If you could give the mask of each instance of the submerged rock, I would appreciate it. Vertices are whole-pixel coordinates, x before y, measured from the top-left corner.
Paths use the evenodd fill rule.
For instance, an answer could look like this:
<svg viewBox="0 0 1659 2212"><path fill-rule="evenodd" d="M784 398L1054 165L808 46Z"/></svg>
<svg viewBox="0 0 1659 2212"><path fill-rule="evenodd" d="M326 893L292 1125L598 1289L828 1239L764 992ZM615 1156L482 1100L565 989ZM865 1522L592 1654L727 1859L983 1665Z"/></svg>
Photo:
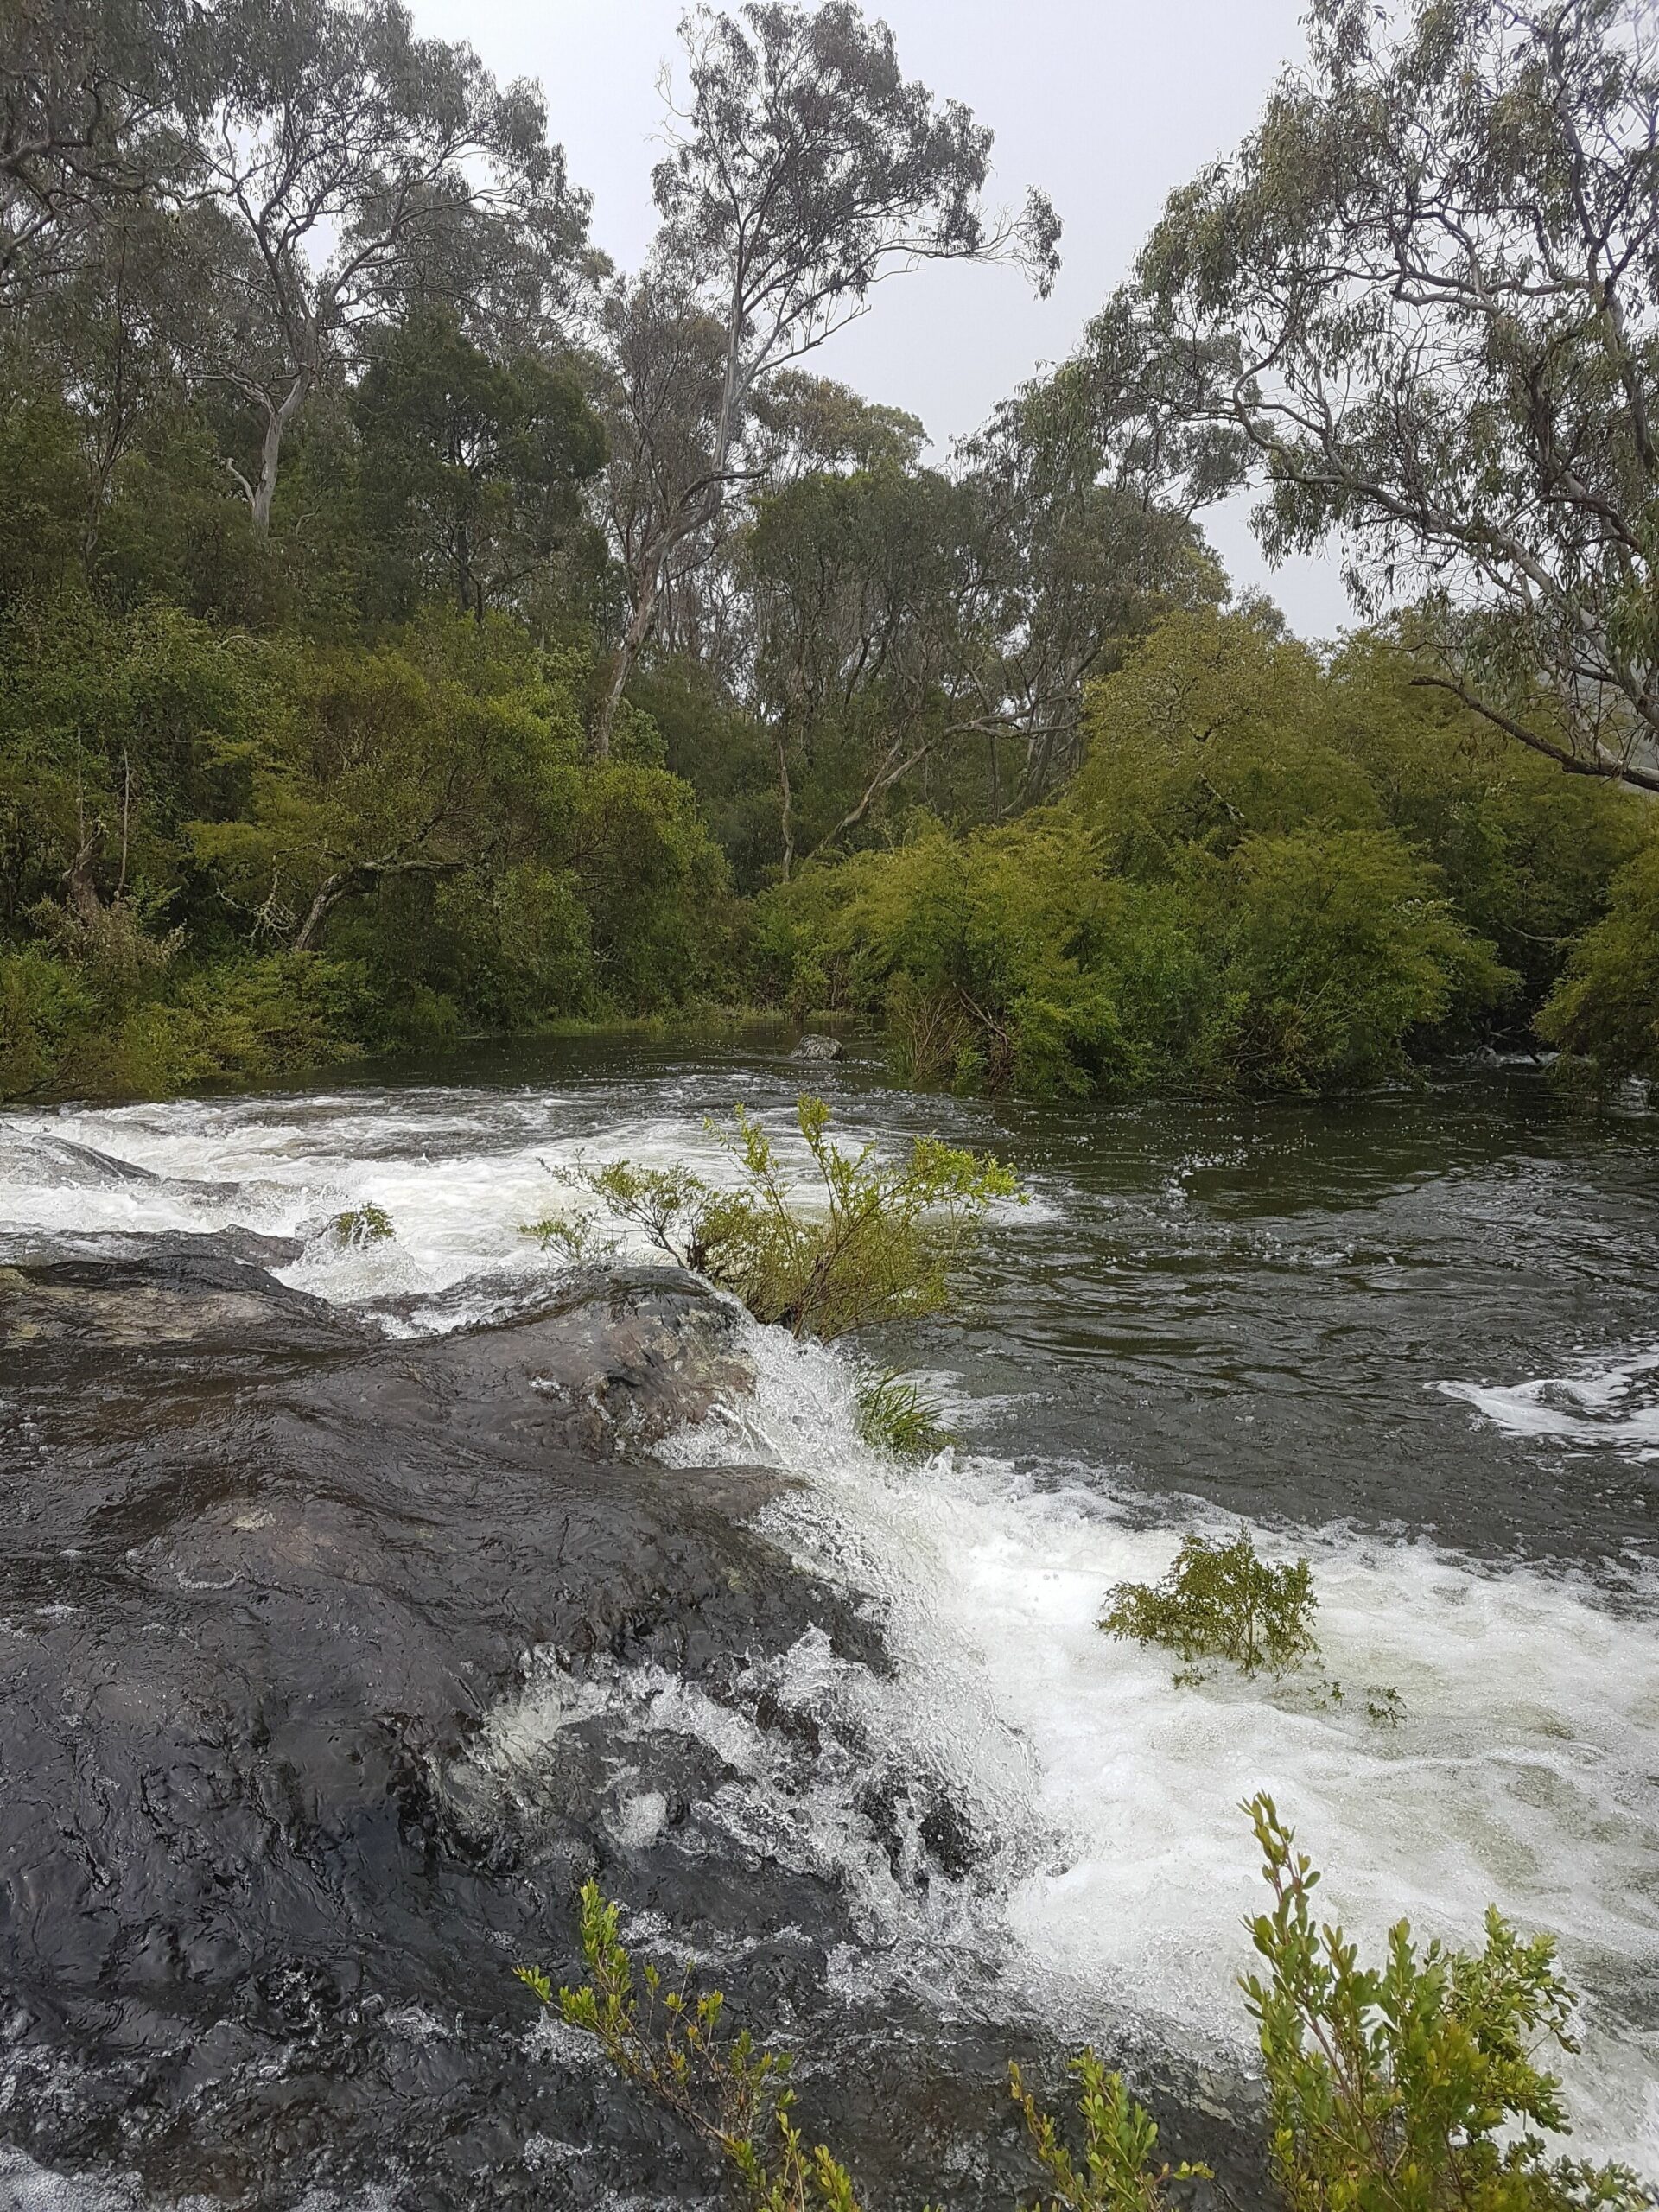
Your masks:
<svg viewBox="0 0 1659 2212"><path fill-rule="evenodd" d="M1025 2175L1006 2093L1005 2059L1055 2057L1001 2015L991 1982L977 2022L941 2010L900 1972L861 1976L936 1890L976 1880L986 1847L949 1776L895 1770L838 1686L891 1670L874 1607L800 1570L753 1522L788 1483L776 1470L664 1466L649 1447L750 1387L736 1309L689 1274L648 1267L563 1279L490 1325L404 1339L280 1283L235 1247L175 1238L98 1255L14 1247L0 1289L0 2196L45 2170L122 2177L123 2204L200 2200L263 2212L373 2196L391 2212L492 2212L704 2201L718 2182L708 2153L571 2037L550 2033L511 1968L533 1959L558 1981L577 1980L573 1893L589 1875L628 1907L631 1939L650 1952L711 1956L736 2018L803 2048L803 2120L849 2156L871 2201L1001 2204Z"/></svg>
<svg viewBox="0 0 1659 2212"><path fill-rule="evenodd" d="M0 1117L0 1180L29 1184L46 1188L109 1188L129 1185L154 1185L161 1179L137 1164L60 1137L20 1128Z"/></svg>
<svg viewBox="0 0 1659 2212"><path fill-rule="evenodd" d="M572 1885L595 1867L641 1904L696 1881L680 1851L720 1763L694 1734L645 1731L659 1820L627 1821L609 1746L565 1745L532 1833L493 1802L478 1747L537 1682L671 1683L721 1711L754 1664L816 1637L842 1664L884 1664L877 1629L744 1523L781 1482L764 1470L672 1470L639 1459L645 1445L747 1384L733 1309L689 1275L652 1268L569 1281L506 1325L402 1344L226 1254L167 1249L151 1256L15 1259L0 1287L5 1533L0 1555L0 2017L10 2049L0 2083L0 2136L50 2166L129 2167L150 2189L288 2209L314 2184L414 2174L412 2205L526 2204L539 2196L525 2141L572 2142L569 2084L522 2044L532 2014L509 1968L525 1955L569 1958ZM836 1924L834 1884L757 1862L744 1901L819 1958Z"/></svg>
<svg viewBox="0 0 1659 2212"><path fill-rule="evenodd" d="M150 1193L179 1193L214 1202L234 1197L239 1187L236 1183L164 1177L137 1163L51 1134L21 1128L0 1115L0 1185L10 1183L56 1190L99 1190L139 1189Z"/></svg>

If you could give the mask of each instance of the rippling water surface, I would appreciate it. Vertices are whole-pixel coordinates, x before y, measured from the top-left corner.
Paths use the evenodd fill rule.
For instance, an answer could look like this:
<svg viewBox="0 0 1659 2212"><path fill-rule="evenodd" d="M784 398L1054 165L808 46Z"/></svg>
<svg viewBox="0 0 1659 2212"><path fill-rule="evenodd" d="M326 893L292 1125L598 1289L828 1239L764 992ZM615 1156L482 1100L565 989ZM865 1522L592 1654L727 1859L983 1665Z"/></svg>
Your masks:
<svg viewBox="0 0 1659 2212"><path fill-rule="evenodd" d="M835 1866L859 1908L839 1975L853 1993L901 1974L943 2009L969 2009L987 1973L1068 2036L1132 2018L1149 2043L1243 2057L1248 2025L1232 1989L1259 1881L1239 1800L1266 1786L1325 1867L1327 1905L1373 1942L1393 1916L1468 1942L1490 1897L1528 1925L1554 1929L1586 1999L1586 2054L1571 2070L1584 2147L1659 2173L1659 1134L1649 1119L1588 1123L1562 1116L1532 1076L1471 1077L1347 1107L1039 1109L897 1092L855 1062L818 1076L850 1134L888 1143L924 1128L997 1149L1023 1173L1031 1203L1000 1211L959 1314L870 1350L928 1371L950 1403L959 1444L920 1471L897 1471L855 1440L847 1356L755 1336L760 1395L670 1447L688 1465L770 1459L808 1478L767 1510L795 1555L881 1603L899 1673L887 1683L798 1649L796 1694L847 1702L890 1748L944 1767L993 1851L962 1883L908 1890L859 1833L844 1775L779 1771L769 1747L672 1680L621 1673L581 1686L582 1716L608 1712L632 1760L615 1817L646 1837L664 1812L650 1783L653 1730L720 1738L730 1833ZM721 1164L704 1119L742 1098L782 1131L801 1075L780 1054L695 1055L632 1045L501 1056L443 1080L9 1118L167 1178L67 1190L20 1179L0 1193L10 1225L50 1232L240 1226L287 1233L371 1199L392 1215L396 1238L353 1252L315 1243L286 1279L336 1301L415 1297L398 1326L441 1329L483 1314L550 1263L517 1230L549 1203L548 1168L582 1156ZM1326 1669L1345 1697L1227 1682L1178 1689L1163 1660L1103 1638L1094 1624L1114 1582L1161 1573L1180 1530L1245 1522L1268 1552L1313 1558ZM550 1676L493 1718L476 1764L521 1802L574 1717L569 1678ZM1367 1718L1368 1690L1404 1700L1398 1726Z"/></svg>

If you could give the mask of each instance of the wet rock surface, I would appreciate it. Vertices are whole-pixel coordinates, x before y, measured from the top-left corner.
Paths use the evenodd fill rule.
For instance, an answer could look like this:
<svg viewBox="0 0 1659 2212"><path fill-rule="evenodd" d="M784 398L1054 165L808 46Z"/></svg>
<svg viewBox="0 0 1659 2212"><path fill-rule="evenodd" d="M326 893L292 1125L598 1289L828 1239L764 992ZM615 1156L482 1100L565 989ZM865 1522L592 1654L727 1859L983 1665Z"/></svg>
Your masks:
<svg viewBox="0 0 1659 2212"><path fill-rule="evenodd" d="M670 1469L645 1457L653 1442L747 1387L733 1310L689 1275L649 1268L569 1280L496 1325L406 1341L278 1282L238 1236L10 1243L0 1274L0 2140L55 2171L125 2174L148 2193L291 2212L315 2190L382 2189L404 2209L700 2201L715 2181L706 2156L570 2039L547 2031L510 1969L525 1959L575 1979L573 1891L590 1873L643 1919L642 1941L704 1952L743 2014L804 2047L803 2106L811 2125L847 2145L883 2202L913 2201L955 2177L954 2202L1003 2201L1019 2168L1001 2069L1022 2038L949 2027L916 1999L827 2001L833 1962L867 1911L848 1896L847 1855L815 1841L813 1803L830 1786L875 1881L921 1891L970 1870L980 1840L925 1779L867 1770L855 1727L833 1723L791 1684L789 1655L810 1652L818 1675L888 1665L870 1608L803 1573L747 1522L786 1478L759 1468Z"/></svg>

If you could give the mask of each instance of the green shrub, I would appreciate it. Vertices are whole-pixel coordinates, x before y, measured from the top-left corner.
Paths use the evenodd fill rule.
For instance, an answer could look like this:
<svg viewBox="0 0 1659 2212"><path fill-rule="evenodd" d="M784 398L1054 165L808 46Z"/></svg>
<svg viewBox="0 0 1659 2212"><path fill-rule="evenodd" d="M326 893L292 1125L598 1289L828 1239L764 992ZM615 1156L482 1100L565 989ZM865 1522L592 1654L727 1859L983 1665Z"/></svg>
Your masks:
<svg viewBox="0 0 1659 2212"><path fill-rule="evenodd" d="M1037 2212L1169 2212L1168 2182L1211 2178L1209 2169L1200 2164L1155 2163L1159 2132L1148 2112L1131 2098L1120 2075L1107 2071L1093 2051L1085 2050L1070 2065L1077 2084L1077 2114L1082 2139L1080 2161L1067 2145L1061 2127L1026 2088L1018 2065L1009 2068L1012 2092L1026 2124L1027 2139L1051 2192L1039 2200Z"/></svg>
<svg viewBox="0 0 1659 2212"><path fill-rule="evenodd" d="M1520 1034L1648 831L1634 795L1586 788L1416 680L1419 666L1396 640L1372 635L1354 641L1328 665L1251 614L1172 613L1087 696L1084 766L1058 801L1004 826L956 834L918 814L899 846L807 868L756 901L747 946L756 988L797 1008L832 1005L882 1022L895 1071L906 1080L1054 1095L1121 1096L1152 1089L1217 1094L1338 1095L1388 1080L1500 1027ZM1553 1002L1551 1020L1593 1027L1601 1005L1630 1065L1653 1052L1643 906L1626 879L1593 986Z"/></svg>
<svg viewBox="0 0 1659 2212"><path fill-rule="evenodd" d="M1227 1084L1254 1090L1326 1092L1370 1085L1405 1068L1414 1033L1432 1030L1454 1008L1497 1002L1511 980L1452 914L1434 874L1391 830L1306 830L1246 839L1230 857L1217 886L1231 1014L1218 1040L1222 1061L1213 1072Z"/></svg>
<svg viewBox="0 0 1659 2212"><path fill-rule="evenodd" d="M924 1394L918 1385L891 1368L861 1378L855 1396L858 1431L866 1442L900 1458L923 1459L940 1450L952 1440L944 1424L942 1407Z"/></svg>
<svg viewBox="0 0 1659 2212"><path fill-rule="evenodd" d="M735 1189L720 1190L689 1168L644 1169L625 1161L568 1171L565 1179L596 1199L612 1217L640 1230L656 1249L740 1297L758 1320L827 1340L874 1323L926 1316L948 1304L953 1275L974 1246L986 1207L994 1198L1019 1195L1013 1173L989 1157L918 1137L898 1163L883 1163L873 1144L848 1151L829 1137L830 1109L822 1099L804 1096L798 1101L798 1120L815 1173L810 1197L797 1198L760 1124L739 1106L732 1129L716 1132L740 1171ZM550 1243L569 1236L561 1216L527 1229Z"/></svg>
<svg viewBox="0 0 1659 2212"><path fill-rule="evenodd" d="M59 1087L73 1039L91 1033L99 1018L99 997L87 978L66 962L35 946L0 955L0 1100L21 1099Z"/></svg>
<svg viewBox="0 0 1659 2212"><path fill-rule="evenodd" d="M822 2144L810 2148L792 2121L791 2054L758 2048L747 2030L726 2035L722 1992L694 1993L689 1966L677 1986L665 1987L655 1967L645 1965L636 1981L632 1960L619 1936L619 1910L590 1879L580 1892L580 1934L588 1980L578 1988L554 1988L541 1969L520 1966L515 1974L544 2006L556 2009L566 2025L592 2037L620 2075L653 2096L718 2155L740 2200L754 2212L860 2212L850 2171ZM1074 2061L1083 2155L1075 2158L1054 2120L1039 2106L1015 2066L1010 2068L1011 2089L1026 2123L1033 2156L1054 2193L1045 2201L1052 2212L1168 2212L1164 2188L1169 2180L1208 2177L1204 2166L1154 2164L1159 2133L1146 2111L1128 2097L1120 2075L1107 2073L1091 2051Z"/></svg>
<svg viewBox="0 0 1659 2212"><path fill-rule="evenodd" d="M371 1202L339 1214L333 1221L332 1229L335 1242L343 1248L361 1249L371 1243L392 1238L396 1231L390 1214L379 1205Z"/></svg>
<svg viewBox="0 0 1659 2212"><path fill-rule="evenodd" d="M63 960L31 947L0 957L0 1098L68 1093L95 1096L163 1096L195 1085L226 1080L260 1080L360 1056L359 1038L377 1028L380 1012L359 967L310 956L273 955L157 974L137 967L123 975L103 966Z"/></svg>
<svg viewBox="0 0 1659 2212"><path fill-rule="evenodd" d="M144 1026L153 1039L162 1088L226 1079L263 1079L358 1058L378 1027L380 1007L361 964L310 954L270 954L264 957L227 960L181 977L169 999L146 1010Z"/></svg>
<svg viewBox="0 0 1659 2212"><path fill-rule="evenodd" d="M1103 868L1109 842L1063 807L1001 830L953 840L935 828L895 852L860 855L836 870L817 870L764 900L757 935L779 961L772 987L804 976L823 998L883 1020L895 1071L906 1080L1051 1094L1125 1095L1151 1087L1217 1093L1337 1093L1374 1084L1408 1067L1415 1040L1502 1000L1513 981L1452 912L1434 871L1390 829L1311 826L1235 837L1222 851L1197 840L1167 849L1160 868L1134 878Z"/></svg>
<svg viewBox="0 0 1659 2212"><path fill-rule="evenodd" d="M556 1252L570 1265L580 1265L615 1249L614 1240L605 1238L600 1222L591 1214L563 1211L545 1216L534 1223L521 1224L520 1234L537 1237L543 1250Z"/></svg>
<svg viewBox="0 0 1659 2212"><path fill-rule="evenodd" d="M1557 1974L1553 1938L1523 1939L1491 1908L1480 1954L1414 1946L1405 1921L1390 1931L1386 1964L1363 1967L1339 1927L1315 1925L1308 1901L1320 1878L1263 1794L1247 1805L1274 1904L1249 1924L1264 1968L1239 1985L1258 2030L1269 2096L1269 2153L1288 2212L1652 2212L1653 2198L1628 2169L1548 2158L1542 2135L1570 2133L1560 2080L1535 2063L1540 2044L1573 2052L1573 1994ZM619 1911L590 1880L580 1892L580 1929L588 1982L556 1992L541 1969L518 1967L518 1979L572 2028L592 2037L620 2075L659 2100L716 2153L751 2212L859 2212L850 2174L825 2145L810 2150L791 2120L791 2055L758 2048L747 2030L728 2038L721 1993L692 1993L690 1971L671 1989L650 1965L642 1969L643 1999L618 1930ZM1116 2075L1085 2050L1071 2067L1078 2086L1076 2149L1011 2066L1010 2083L1043 2183L1040 2212L1170 2212L1169 2183L1208 2177L1205 2167L1158 2162L1156 2126Z"/></svg>
<svg viewBox="0 0 1659 2212"><path fill-rule="evenodd" d="M1189 1662L1210 1659L1229 1660L1248 1677L1264 1669L1279 1674L1318 1654L1311 1622L1317 1605L1307 1560L1277 1567L1259 1558L1248 1532L1224 1544L1193 1534L1183 1536L1172 1570L1158 1586L1128 1583L1116 1586L1099 1626L1114 1637L1166 1647Z"/></svg>
<svg viewBox="0 0 1659 2212"><path fill-rule="evenodd" d="M1538 1033L1601 1084L1637 1072L1659 1072L1659 838L1654 838L1618 878L1607 914L1581 938L1572 953L1565 974L1537 1019Z"/></svg>
<svg viewBox="0 0 1659 2212"><path fill-rule="evenodd" d="M1494 1909L1488 1909L1484 1949L1476 1955L1447 1950L1435 1941L1419 1952L1403 1920L1390 1931L1385 1964L1366 1967L1338 1926L1315 1926L1309 1900L1319 1878L1265 1795L1248 1806L1275 1904L1252 1923L1253 1941L1267 1970L1243 1981L1248 2006L1257 2023L1270 2096L1270 2152L1290 2212L1580 2212L1594 2206L1634 2209L1651 2201L1628 2171L1548 2158L1541 2134L1570 2132L1559 2080L1535 2063L1539 2044L1574 2051L1570 2026L1575 1999L1556 1970L1554 1938L1522 1939Z"/></svg>
<svg viewBox="0 0 1659 2212"><path fill-rule="evenodd" d="M693 1997L686 1986L665 1989L654 1967L645 1966L637 1988L632 1960L618 1937L618 1905L604 1901L596 1884L588 1880L581 1891L581 1941L590 1980L578 1989L559 1988L556 2007L568 2025L592 2037L622 2077L649 2091L721 2157L743 2201L756 2212L802 2212L810 2205L830 2212L858 2212L850 2176L823 2145L810 2150L790 2118L794 2101L789 2055L759 2050L747 2029L729 2037L723 2032L723 1994L717 1990ZM537 1969L519 1967L518 1977L545 2005L556 2002L548 1977Z"/></svg>

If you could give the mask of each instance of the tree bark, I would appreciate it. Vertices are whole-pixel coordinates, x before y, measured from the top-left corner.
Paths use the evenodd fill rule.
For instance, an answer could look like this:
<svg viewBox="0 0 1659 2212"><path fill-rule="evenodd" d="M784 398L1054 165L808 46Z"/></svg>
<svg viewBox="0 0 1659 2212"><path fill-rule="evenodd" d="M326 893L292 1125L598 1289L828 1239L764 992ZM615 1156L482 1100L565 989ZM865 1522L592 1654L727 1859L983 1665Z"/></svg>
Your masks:
<svg viewBox="0 0 1659 2212"><path fill-rule="evenodd" d="M328 917L343 899L366 893L388 876L421 874L436 878L456 873L462 863L416 858L354 863L329 875L319 888L307 914L292 940L291 950L298 953L315 950Z"/></svg>
<svg viewBox="0 0 1659 2212"><path fill-rule="evenodd" d="M788 769L785 736L779 734L777 742L780 795L780 823L783 840L781 880L785 882L790 880L794 855L794 842L792 810L792 790Z"/></svg>
<svg viewBox="0 0 1659 2212"><path fill-rule="evenodd" d="M271 512L278 479L281 451L286 429L316 379L307 372L296 378L282 400L275 407L265 398L266 424L262 442L260 464L257 481L251 482L228 459L225 464L247 500L255 530L262 539L269 537Z"/></svg>
<svg viewBox="0 0 1659 2212"><path fill-rule="evenodd" d="M636 605L613 657L603 691L596 707L589 732L589 757L596 761L609 759L615 717L631 674L654 627L660 588L660 569L654 556L647 576L642 582Z"/></svg>

